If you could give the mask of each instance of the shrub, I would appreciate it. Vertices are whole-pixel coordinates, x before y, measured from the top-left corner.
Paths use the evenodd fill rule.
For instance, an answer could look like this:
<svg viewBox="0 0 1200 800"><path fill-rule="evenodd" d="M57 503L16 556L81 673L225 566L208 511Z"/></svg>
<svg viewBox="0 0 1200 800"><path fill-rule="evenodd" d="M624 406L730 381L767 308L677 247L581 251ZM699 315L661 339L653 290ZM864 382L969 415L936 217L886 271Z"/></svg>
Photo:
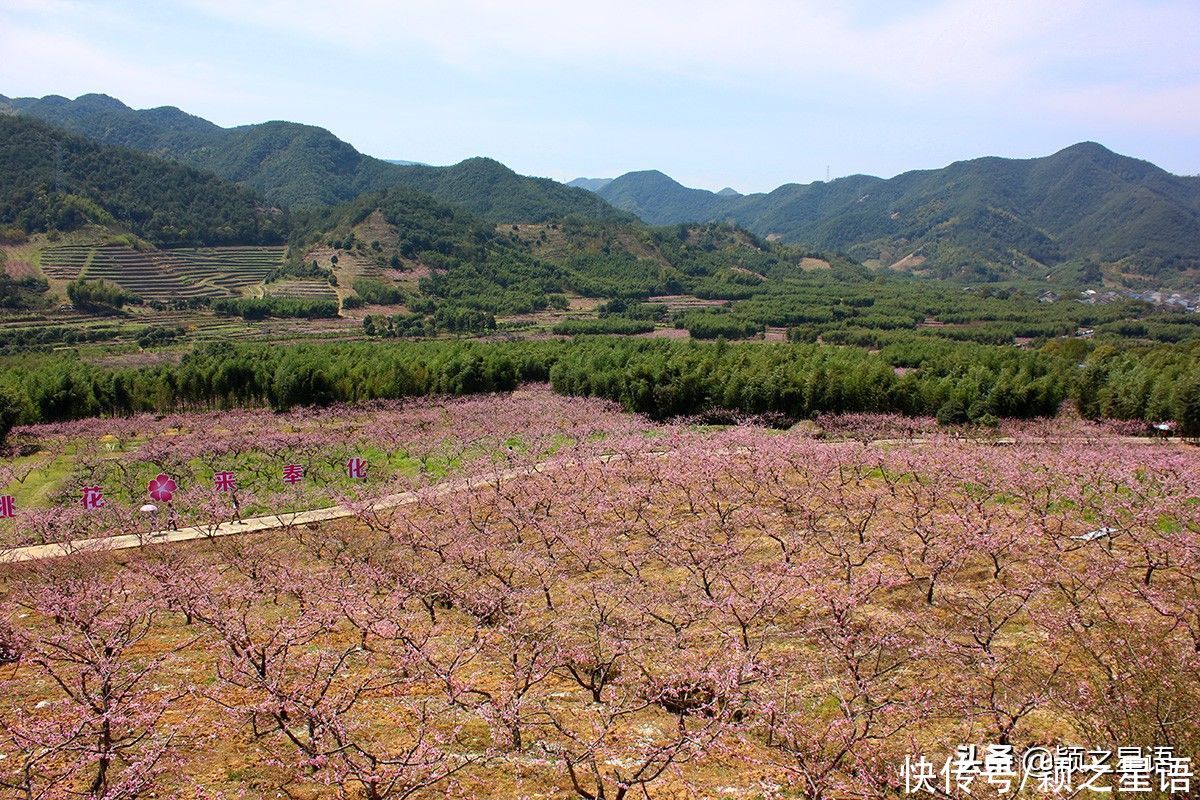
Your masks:
<svg viewBox="0 0 1200 800"><path fill-rule="evenodd" d="M141 302L140 298L115 284L104 280L87 280L82 278L68 284L66 291L70 302L77 309L103 313L112 313L118 311L123 305Z"/></svg>
<svg viewBox="0 0 1200 800"><path fill-rule="evenodd" d="M338 313L337 300L327 299L276 297L263 298L224 298L213 302L212 307L217 314L228 316L240 316L248 320L259 320L271 317L281 317L315 319L336 317Z"/></svg>
<svg viewBox="0 0 1200 800"><path fill-rule="evenodd" d="M598 319L575 320L564 321L554 326L553 333L560 335L614 334L623 335L631 335L649 332L655 329L653 323L618 317L603 317Z"/></svg>
<svg viewBox="0 0 1200 800"><path fill-rule="evenodd" d="M136 341L140 347L147 348L173 341L185 334L185 329L180 326L150 326L138 334Z"/></svg>
<svg viewBox="0 0 1200 800"><path fill-rule="evenodd" d="M367 278L358 278L353 283L354 290L364 303L383 305L399 305L404 303L406 299L406 293L400 288L386 284L380 281Z"/></svg>

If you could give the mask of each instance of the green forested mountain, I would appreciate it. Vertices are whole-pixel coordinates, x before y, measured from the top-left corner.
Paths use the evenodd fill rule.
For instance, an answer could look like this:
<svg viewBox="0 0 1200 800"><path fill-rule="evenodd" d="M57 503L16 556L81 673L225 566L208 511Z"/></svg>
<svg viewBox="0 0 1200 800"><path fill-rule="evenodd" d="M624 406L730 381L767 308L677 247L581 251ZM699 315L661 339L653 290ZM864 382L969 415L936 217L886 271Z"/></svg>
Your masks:
<svg viewBox="0 0 1200 800"><path fill-rule="evenodd" d="M593 219L619 219L625 216L594 194L547 179L522 176L491 159L473 158L452 166L403 165L363 155L325 129L291 122L275 121L226 129L171 107L135 111L114 98L92 94L72 100L56 96L11 99L0 96L0 108L31 116L108 144L126 146L176 160L248 186L275 202L298 210L350 201L363 193L402 186L420 189L447 203L458 205L493 222L538 222L574 214Z"/></svg>
<svg viewBox="0 0 1200 800"><path fill-rule="evenodd" d="M728 200L712 192L684 187L657 169L628 173L609 182L596 191L613 205L633 213L647 223L659 225L720 219L728 215L725 209Z"/></svg>
<svg viewBox="0 0 1200 800"><path fill-rule="evenodd" d="M18 226L28 232L72 229L89 222L119 227L158 245L205 245L274 243L286 240L288 220L284 212L270 206L252 190L196 169L164 161L126 148L104 145L23 116L0 114L0 225Z"/></svg>
<svg viewBox="0 0 1200 800"><path fill-rule="evenodd" d="M1173 175L1147 162L1119 155L1095 143L1081 143L1044 158L1022 160L984 158L954 163L942 169L908 172L888 180L858 174L830 182L784 185L769 193L731 196L683 187L660 172L630 172L599 188L598 195L654 224L712 220L731 220L758 234L821 249L842 249L861 259L928 270L937 275L982 278L1013 274L1042 277L1048 270L1065 265L1145 276L1168 283L1187 270L1200 269L1200 179Z"/></svg>
<svg viewBox="0 0 1200 800"><path fill-rule="evenodd" d="M386 184L411 187L425 192L440 200L466 209L492 222L542 222L574 215L593 220L633 220L632 216L615 208L592 193L576 188L568 187L554 180L519 175L501 163L489 158L475 157L446 168L416 165L399 167L395 179L390 174Z"/></svg>
<svg viewBox="0 0 1200 800"><path fill-rule="evenodd" d="M420 295L408 298L431 313L433 303L503 314L524 313L566 303L565 293L577 293L588 297L638 299L657 294L697 292L707 297L739 297L771 276L796 273L806 254L797 249L766 243L732 226L713 224L651 228L639 222L595 222L574 218L558 223L497 226L460 208L447 205L422 192L404 187L365 195L294 232L291 260L299 264L313 248L324 245L393 270L429 272L419 283Z"/></svg>

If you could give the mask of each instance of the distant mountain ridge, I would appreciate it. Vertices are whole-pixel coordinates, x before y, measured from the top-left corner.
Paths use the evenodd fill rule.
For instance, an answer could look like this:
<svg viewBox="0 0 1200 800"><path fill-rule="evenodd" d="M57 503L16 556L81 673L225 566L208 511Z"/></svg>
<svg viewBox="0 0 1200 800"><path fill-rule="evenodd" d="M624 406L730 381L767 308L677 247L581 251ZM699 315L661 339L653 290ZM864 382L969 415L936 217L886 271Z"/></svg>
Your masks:
<svg viewBox="0 0 1200 800"><path fill-rule="evenodd" d="M0 95L0 108L42 120L109 145L124 146L206 170L254 189L273 202L301 210L347 202L367 192L405 186L420 189L442 201L459 206L494 222L538 222L574 215L603 221L627 218L596 195L549 179L521 176L493 159L473 158L452 166L401 165L367 156L323 128L280 120L226 129L174 107L135 110L109 95L87 94L73 100L57 96L11 99Z"/></svg>
<svg viewBox="0 0 1200 800"><path fill-rule="evenodd" d="M826 250L843 250L864 261L921 268L943 276L988 278L1016 274L1032 276L1063 265L1156 277L1200 274L1200 178L1175 176L1148 162L1116 154L1096 143L1084 142L1043 158L1020 160L988 157L954 163L941 169L908 172L889 179L858 175L810 184L785 184L770 192L742 195L688 188L656 170L629 172L595 190L604 199L654 225L715 221L732 221L760 235Z"/></svg>
<svg viewBox="0 0 1200 800"><path fill-rule="evenodd" d="M612 182L613 178L586 178L580 177L566 183L567 186L584 189L594 192L598 191L608 184Z"/></svg>

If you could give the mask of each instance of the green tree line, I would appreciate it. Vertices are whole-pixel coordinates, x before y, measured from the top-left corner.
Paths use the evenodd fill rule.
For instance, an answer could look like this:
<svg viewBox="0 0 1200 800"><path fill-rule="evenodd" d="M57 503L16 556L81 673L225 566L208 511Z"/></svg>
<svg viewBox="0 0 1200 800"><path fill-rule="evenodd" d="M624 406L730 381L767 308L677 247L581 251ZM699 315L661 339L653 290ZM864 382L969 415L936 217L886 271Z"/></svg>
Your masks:
<svg viewBox="0 0 1200 800"><path fill-rule="evenodd" d="M28 424L103 415L269 406L274 409L420 395L510 391L523 381L549 381L558 393L605 397L658 419L722 409L805 418L821 412L866 411L936 416L947 422L983 422L1002 417L1053 416L1063 401L1072 397L1086 416L1155 421L1175 418L1188 436L1200 433L1200 343L1123 349L1103 344L1086 354L1084 342L1068 342L1040 351L932 341L894 345L876 354L857 349L805 344L741 344L585 337L568 341L490 343L469 341L310 344L284 347L266 344L208 344L184 356L179 363L136 368L104 368L61 353L5 357L0 375L0 418Z"/></svg>

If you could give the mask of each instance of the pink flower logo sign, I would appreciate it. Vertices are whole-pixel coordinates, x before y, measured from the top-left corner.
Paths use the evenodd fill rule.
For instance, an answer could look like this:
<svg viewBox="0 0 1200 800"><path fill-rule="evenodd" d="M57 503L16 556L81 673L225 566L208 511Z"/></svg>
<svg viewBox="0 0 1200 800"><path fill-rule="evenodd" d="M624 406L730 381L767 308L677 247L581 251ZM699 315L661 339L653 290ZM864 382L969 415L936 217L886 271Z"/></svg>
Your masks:
<svg viewBox="0 0 1200 800"><path fill-rule="evenodd" d="M87 510L102 508L105 504L101 488L97 486L83 486L82 506Z"/></svg>
<svg viewBox="0 0 1200 800"><path fill-rule="evenodd" d="M227 492L231 492L236 489L235 474L230 471L222 471L214 473L214 486L218 491Z"/></svg>
<svg viewBox="0 0 1200 800"><path fill-rule="evenodd" d="M149 482L148 487L149 496L156 501L165 502L171 502L174 493L178 488L177 483L165 473L161 473Z"/></svg>
<svg viewBox="0 0 1200 800"><path fill-rule="evenodd" d="M300 482L303 478L303 469L302 465L290 464L283 467L283 481L288 484L295 484Z"/></svg>
<svg viewBox="0 0 1200 800"><path fill-rule="evenodd" d="M0 497L0 518L10 518L15 517L15 501L13 496L5 495Z"/></svg>

